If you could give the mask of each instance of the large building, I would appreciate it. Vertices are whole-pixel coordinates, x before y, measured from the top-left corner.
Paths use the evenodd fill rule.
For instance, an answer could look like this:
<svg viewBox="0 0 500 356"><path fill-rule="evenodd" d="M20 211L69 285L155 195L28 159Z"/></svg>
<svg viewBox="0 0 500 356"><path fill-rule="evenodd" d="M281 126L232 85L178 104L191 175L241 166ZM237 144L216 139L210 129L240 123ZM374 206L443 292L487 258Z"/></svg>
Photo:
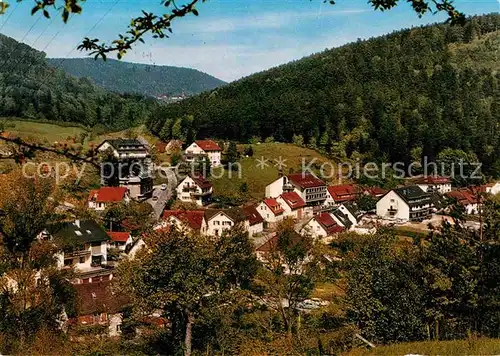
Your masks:
<svg viewBox="0 0 500 356"><path fill-rule="evenodd" d="M191 162L200 157L208 157L209 160L212 166L221 166L221 158L222 150L220 146L216 142L212 140L197 140L187 147L185 151L185 157L188 162Z"/></svg>
<svg viewBox="0 0 500 356"><path fill-rule="evenodd" d="M107 140L100 144L97 149L103 157L103 166L101 170L101 185L119 186L128 188L131 197L140 199L149 196L153 190L152 163L148 148L145 144L136 139L116 139L112 140Z"/></svg>
<svg viewBox="0 0 500 356"><path fill-rule="evenodd" d="M312 206L323 205L327 198L327 184L311 173L296 173L281 177L267 186L265 192L267 198L276 198L286 192L295 192L303 199L307 206Z"/></svg>
<svg viewBox="0 0 500 356"><path fill-rule="evenodd" d="M384 219L397 219L405 221L422 221L430 217L432 206L431 194L423 191L420 187L414 185L405 187L394 189L385 194L377 203L376 207L377 215Z"/></svg>

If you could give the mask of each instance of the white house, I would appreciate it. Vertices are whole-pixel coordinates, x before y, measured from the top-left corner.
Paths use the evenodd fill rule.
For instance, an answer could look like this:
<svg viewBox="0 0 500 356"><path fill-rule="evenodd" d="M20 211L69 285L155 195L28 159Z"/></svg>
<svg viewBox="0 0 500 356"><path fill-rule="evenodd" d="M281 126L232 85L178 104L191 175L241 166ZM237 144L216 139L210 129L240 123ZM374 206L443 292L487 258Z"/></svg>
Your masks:
<svg viewBox="0 0 500 356"><path fill-rule="evenodd" d="M323 238L337 234L345 230L344 228L337 223L330 213L324 212L323 213L317 214L306 223L301 230L301 233L307 233L316 238Z"/></svg>
<svg viewBox="0 0 500 356"><path fill-rule="evenodd" d="M202 176L186 176L179 184L176 189L177 193L177 198L183 202L190 203L194 203L200 206L208 204L211 200L213 189L211 183Z"/></svg>
<svg viewBox="0 0 500 356"><path fill-rule="evenodd" d="M249 222L246 217L243 211L239 208L233 208L231 209L209 209L205 210L204 217L201 229L201 232L206 235L213 236L221 236L225 230L230 230L238 224L242 224L245 231L249 231Z"/></svg>
<svg viewBox="0 0 500 356"><path fill-rule="evenodd" d="M107 264L107 250L109 237L104 229L94 221L90 220L76 220L66 223L59 227L50 227L45 231L40 234L40 238L53 239L58 239L64 248L59 252L56 255L59 269L66 266L74 266L77 272L84 272L96 267Z"/></svg>
<svg viewBox="0 0 500 356"><path fill-rule="evenodd" d="M411 186L394 189L385 194L377 203L376 206L377 215L381 218L386 219L397 219L405 221L422 221L430 217L432 207L431 194L423 191L420 187L415 185Z"/></svg>
<svg viewBox="0 0 500 356"><path fill-rule="evenodd" d="M264 228L264 220L260 214L255 206L251 205L252 206L247 206L243 208L242 209L246 217L246 220L248 220L248 232L250 237L262 233Z"/></svg>
<svg viewBox="0 0 500 356"><path fill-rule="evenodd" d="M284 209L284 216L299 220L303 219L305 215L304 213L304 209L306 205L304 201L297 192L285 192L276 198L277 203Z"/></svg>
<svg viewBox="0 0 500 356"><path fill-rule="evenodd" d="M132 244L133 242L130 232L120 232L116 231L112 232L113 231L108 231L107 233L110 239L108 242L108 248L116 248L120 250L121 251L125 251L127 246Z"/></svg>
<svg viewBox="0 0 500 356"><path fill-rule="evenodd" d="M189 163L201 156L205 156L209 158L211 165L216 167L221 165L221 158L222 150L220 146L216 142L212 140L197 140L185 149L185 155L186 159Z"/></svg>
<svg viewBox="0 0 500 356"><path fill-rule="evenodd" d="M276 198L283 193L288 192L296 192L303 199L307 206L323 205L327 198L327 186L321 179L310 173L296 173L281 177L266 186L265 193L266 198Z"/></svg>
<svg viewBox="0 0 500 356"><path fill-rule="evenodd" d="M416 185L421 188L425 192L438 192L442 194L445 194L452 191L451 183L451 179L447 177L435 176L424 176L416 181Z"/></svg>
<svg viewBox="0 0 500 356"><path fill-rule="evenodd" d="M285 216L284 213L284 209L279 203L276 199L269 198L264 200L257 206L257 210L264 220L268 226L274 226L283 220Z"/></svg>
<svg viewBox="0 0 500 356"><path fill-rule="evenodd" d="M102 211L114 204L122 202L127 203L130 201L130 197L129 190L125 187L102 187L98 189L90 191L88 199L88 208L94 210L98 211Z"/></svg>

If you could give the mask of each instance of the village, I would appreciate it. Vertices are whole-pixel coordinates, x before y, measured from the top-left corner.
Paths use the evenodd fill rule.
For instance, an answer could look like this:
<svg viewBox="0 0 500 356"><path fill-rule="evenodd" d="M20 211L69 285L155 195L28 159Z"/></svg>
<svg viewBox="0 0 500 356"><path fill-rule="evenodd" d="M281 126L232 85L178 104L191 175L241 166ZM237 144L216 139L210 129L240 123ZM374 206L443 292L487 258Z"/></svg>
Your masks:
<svg viewBox="0 0 500 356"><path fill-rule="evenodd" d="M165 183L154 185L151 173L154 169L149 146L144 140L122 138L103 141L97 148L100 152L116 158L115 163L127 163L126 167L135 166L140 168L121 171L119 177L109 174L101 178L101 187L90 191L85 205L87 210L99 216L117 206L126 206L138 201L151 205L151 227L153 231L165 231L174 227L189 234L217 237L238 226L248 233L258 260L265 264L266 256L277 242L276 227L285 221L293 222L297 236L309 235L320 243L329 244L342 233L373 234L380 228L391 226L403 236L413 236L404 233L426 232L430 223L437 226L443 221L454 221L448 214L451 204L461 206L471 229L477 228L485 193L494 195L500 192L500 183L493 183L470 188L454 188L449 178L437 176L414 178L406 185L389 190L355 184L330 185L311 172L281 174L267 185L260 201L244 203L240 206L220 208L213 202L214 189L208 177L191 172L175 179L175 186ZM146 244L143 230L126 219L121 221L107 221L104 226L93 219L83 219L75 216L74 220L66 222L62 228L40 232L40 239L64 239L77 242L57 254L58 268L74 268L76 274L73 282L80 299L82 314L72 321L78 325L107 325L111 336L120 335L121 316L120 309L128 298L110 298L107 289L113 279L115 267L124 259L132 259ZM190 163L206 159L215 167L222 167L224 151L214 140L197 140L183 150L183 160ZM359 206L362 200L369 200L368 208ZM155 321L160 324L164 322L159 316ZM318 307L323 301L316 301Z"/></svg>

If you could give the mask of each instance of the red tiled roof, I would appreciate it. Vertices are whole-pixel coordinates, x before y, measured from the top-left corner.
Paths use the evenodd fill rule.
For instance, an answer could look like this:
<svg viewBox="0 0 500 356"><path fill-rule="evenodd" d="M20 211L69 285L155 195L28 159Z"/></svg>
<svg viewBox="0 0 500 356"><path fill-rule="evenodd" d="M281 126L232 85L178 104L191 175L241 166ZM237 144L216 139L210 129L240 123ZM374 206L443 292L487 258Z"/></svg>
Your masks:
<svg viewBox="0 0 500 356"><path fill-rule="evenodd" d="M199 147L205 151L222 151L218 144L215 141L211 140L196 140L195 142Z"/></svg>
<svg viewBox="0 0 500 356"><path fill-rule="evenodd" d="M379 197L385 195L388 191L385 189L378 187L365 187L364 190L365 192L374 197Z"/></svg>
<svg viewBox="0 0 500 356"><path fill-rule="evenodd" d="M191 177L196 184L201 188L203 189L207 189L212 187L212 184L202 176L191 176Z"/></svg>
<svg viewBox="0 0 500 356"><path fill-rule="evenodd" d="M473 192L465 188L466 189L461 189L454 191L453 191L446 193L446 196L457 200L459 204L464 205L475 204L479 203L476 197L473 193Z"/></svg>
<svg viewBox="0 0 500 356"><path fill-rule="evenodd" d="M341 232L344 230L341 226L340 227L329 213L320 213L313 218L321 225L328 235Z"/></svg>
<svg viewBox="0 0 500 356"><path fill-rule="evenodd" d="M425 176L423 177L422 177L415 182L418 184L450 184L451 182L450 178L446 177L438 176Z"/></svg>
<svg viewBox="0 0 500 356"><path fill-rule="evenodd" d="M277 200L272 198L267 198L269 199L264 199L264 201L263 202L268 206L275 216L278 215L282 214L284 211L284 210Z"/></svg>
<svg viewBox="0 0 500 356"><path fill-rule="evenodd" d="M115 242L127 242L130 236L130 233L128 232L113 232L109 231L108 233L107 231L108 236Z"/></svg>
<svg viewBox="0 0 500 356"><path fill-rule="evenodd" d="M176 218L194 230L200 230L201 228L204 215L204 210L165 210L163 216L164 219L168 219L171 215Z"/></svg>
<svg viewBox="0 0 500 356"><path fill-rule="evenodd" d="M292 210L298 209L306 206L306 204L302 198L301 199L300 195L295 192L285 192L280 195L283 200L289 205Z"/></svg>
<svg viewBox="0 0 500 356"><path fill-rule="evenodd" d="M251 226L257 224L262 223L264 220L260 214L258 212L255 206L251 205L252 206L243 207L242 209Z"/></svg>
<svg viewBox="0 0 500 356"><path fill-rule="evenodd" d="M127 296L120 294L113 295L110 289L111 281L100 281L102 282L95 283L73 284L73 286L76 292L76 301L77 311L80 316L104 312L113 313L119 311L121 307L127 304L128 300Z"/></svg>
<svg viewBox="0 0 500 356"><path fill-rule="evenodd" d="M342 185L329 186L327 189L329 193L336 203L340 203L350 201L355 201L358 196L362 192L360 188L356 185L352 184L346 184Z"/></svg>
<svg viewBox="0 0 500 356"><path fill-rule="evenodd" d="M123 200L128 189L125 187L102 187L97 190L92 190L89 195L89 200L93 200L97 202L119 202Z"/></svg>
<svg viewBox="0 0 500 356"><path fill-rule="evenodd" d="M293 184L299 187L304 188L308 188L324 186L326 185L322 180L313 175L309 173L298 173L294 174L289 174L287 177Z"/></svg>

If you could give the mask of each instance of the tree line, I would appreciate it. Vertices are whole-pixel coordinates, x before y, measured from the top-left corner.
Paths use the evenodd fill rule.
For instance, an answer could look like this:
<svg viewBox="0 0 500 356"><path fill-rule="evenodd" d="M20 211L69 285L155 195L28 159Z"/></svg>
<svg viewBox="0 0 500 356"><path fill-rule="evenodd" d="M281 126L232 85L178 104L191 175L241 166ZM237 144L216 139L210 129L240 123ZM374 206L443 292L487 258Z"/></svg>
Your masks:
<svg viewBox="0 0 500 356"><path fill-rule="evenodd" d="M244 142L269 139L287 142L298 142L341 158L409 163L426 155L431 162L445 149L452 149L475 155L482 162L485 175L500 176L499 134L495 129L500 119L500 91L496 51L500 42L497 30L500 15L492 14L468 19L464 27L440 24L404 30L325 51L240 80L175 104L160 107L147 123L150 129L164 139L178 136L180 131L190 136L223 138Z"/></svg>
<svg viewBox="0 0 500 356"><path fill-rule="evenodd" d="M53 68L48 65L45 58L45 54L5 36L0 35L0 116L78 123L90 127L101 127L105 129L122 130L141 123L147 120L151 109L155 104L154 100L146 99L139 95L121 95L99 88L86 78L76 78L69 75L59 68ZM63 60L62 58L56 67L61 67Z"/></svg>

